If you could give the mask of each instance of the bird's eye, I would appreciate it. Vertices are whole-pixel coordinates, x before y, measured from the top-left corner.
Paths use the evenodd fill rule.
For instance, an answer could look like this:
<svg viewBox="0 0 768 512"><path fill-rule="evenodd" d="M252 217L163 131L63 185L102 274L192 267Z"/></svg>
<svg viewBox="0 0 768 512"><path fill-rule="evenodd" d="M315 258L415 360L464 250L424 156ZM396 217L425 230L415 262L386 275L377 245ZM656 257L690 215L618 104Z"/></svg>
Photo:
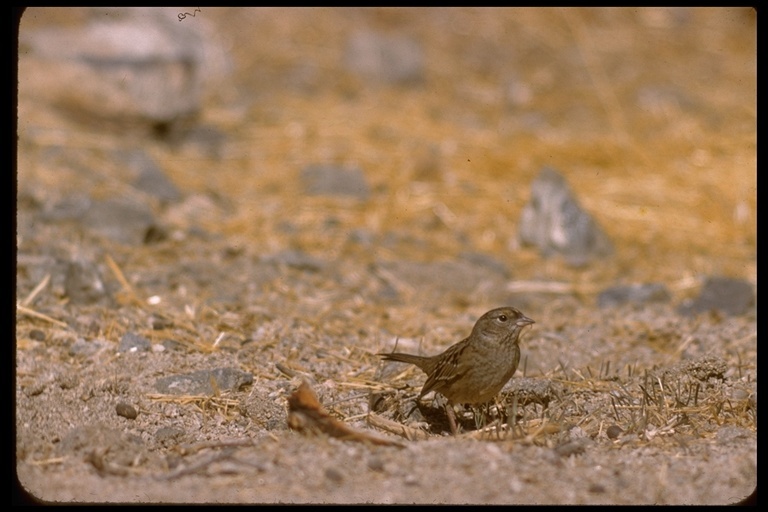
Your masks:
<svg viewBox="0 0 768 512"><path fill-rule="evenodd" d="M502 314L497 318L502 322L507 322L508 319L507 315Z"/></svg>

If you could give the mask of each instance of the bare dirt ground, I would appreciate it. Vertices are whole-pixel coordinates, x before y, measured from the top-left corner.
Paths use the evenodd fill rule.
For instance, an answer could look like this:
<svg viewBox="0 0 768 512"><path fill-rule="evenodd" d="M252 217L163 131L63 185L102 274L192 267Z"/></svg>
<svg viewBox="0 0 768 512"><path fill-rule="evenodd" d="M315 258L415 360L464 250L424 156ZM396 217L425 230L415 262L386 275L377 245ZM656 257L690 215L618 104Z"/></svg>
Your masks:
<svg viewBox="0 0 768 512"><path fill-rule="evenodd" d="M726 276L747 282L756 293L756 14L748 9L203 9L178 24L204 23L232 61L230 74L207 85L200 116L178 133L151 132L110 119L87 118L44 97L57 81L29 83L35 53L20 45L15 383L16 473L19 497L38 502L652 504L726 504L746 499L757 485L756 310L684 312L709 276ZM522 338L522 366L485 418L490 430L476 432L471 409L462 414L462 435L450 437L440 410L426 398L418 409L413 401L425 378L416 368L380 362L375 353L393 349L434 354L467 335L478 316L500 305L514 305L537 322ZM515 242L519 219L533 179L545 164L559 170L614 243L614 255L578 268ZM311 384L328 414L357 430L395 441L393 447L300 433L288 429L287 398L303 380ZM350 41L375 34L397 37L413 60L400 81L370 73L349 58ZM48 27L78 27L116 11L31 9L22 17L21 34ZM303 170L314 165L338 166L365 180L365 194L312 191ZM160 195L160 185L140 186L123 156L127 150L153 160L178 194ZM614 285L661 283L669 295L600 306L600 292Z"/></svg>

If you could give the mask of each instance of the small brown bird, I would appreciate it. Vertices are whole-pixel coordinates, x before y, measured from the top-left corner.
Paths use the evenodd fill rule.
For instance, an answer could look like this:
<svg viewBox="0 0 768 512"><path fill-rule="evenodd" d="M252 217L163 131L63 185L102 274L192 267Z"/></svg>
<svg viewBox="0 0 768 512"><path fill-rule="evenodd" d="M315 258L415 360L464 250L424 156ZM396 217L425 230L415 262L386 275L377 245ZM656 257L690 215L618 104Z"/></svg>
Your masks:
<svg viewBox="0 0 768 512"><path fill-rule="evenodd" d="M418 397L420 398L431 391L439 392L449 400L446 409L452 433L456 435L457 429L452 404L476 404L488 402L497 395L514 374L520 360L519 336L523 328L535 322L513 307L501 307L489 311L478 319L469 337L453 345L441 353L430 357L401 353L380 353L383 359L413 364L420 368L428 377Z"/></svg>

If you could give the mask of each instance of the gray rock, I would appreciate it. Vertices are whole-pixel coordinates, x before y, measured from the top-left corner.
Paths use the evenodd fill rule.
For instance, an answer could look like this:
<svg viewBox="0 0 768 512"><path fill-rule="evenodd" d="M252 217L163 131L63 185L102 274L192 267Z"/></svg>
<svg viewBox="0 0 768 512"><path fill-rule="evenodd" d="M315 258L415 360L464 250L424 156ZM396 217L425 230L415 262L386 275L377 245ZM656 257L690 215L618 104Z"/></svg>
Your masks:
<svg viewBox="0 0 768 512"><path fill-rule="evenodd" d="M110 297L101 275L100 271L97 265L92 262L78 260L69 263L66 272L64 283L64 290L71 303L76 304L92 304L104 301L108 301Z"/></svg>
<svg viewBox="0 0 768 512"><path fill-rule="evenodd" d="M60 222L75 221L93 232L119 242L134 245L143 244L151 228L162 230L155 223L155 217L150 207L140 202L117 199L94 200L80 193L62 198L56 202L45 207L41 215L44 220L50 222ZM174 194L161 183L162 177L148 175L153 172L145 169L143 178L137 173L136 186L143 188L149 193L163 199L168 199Z"/></svg>
<svg viewBox="0 0 768 512"><path fill-rule="evenodd" d="M245 385L253 383L253 375L232 367L210 369L184 374L158 378L155 384L156 391L163 394L184 395L213 395L216 391L213 387L211 381L215 380L218 391L231 390L235 391Z"/></svg>
<svg viewBox="0 0 768 512"><path fill-rule="evenodd" d="M67 221L80 219L86 214L92 203L89 197L80 194L65 197L54 203L45 205L42 214L42 218L47 221Z"/></svg>
<svg viewBox="0 0 768 512"><path fill-rule="evenodd" d="M325 195L348 196L363 200L367 199L370 193L370 188L364 174L360 169L354 168L348 169L330 165L313 165L302 169L301 178L306 195Z"/></svg>
<svg viewBox="0 0 768 512"><path fill-rule="evenodd" d="M422 47L419 43L405 36L397 34L386 34L368 30L355 33L349 39L346 46L344 62L347 69L353 73L373 81L389 84L408 84L417 83L423 80L424 70L424 59Z"/></svg>
<svg viewBox="0 0 768 512"><path fill-rule="evenodd" d="M544 167L532 184L530 201L524 208L519 222L518 235L521 244L536 246L544 257L548 257L557 254L562 255L568 264L575 266L584 266L595 258L610 255L613 251L611 242L589 213L582 209L578 201L571 191L565 179L555 169Z"/></svg>
<svg viewBox="0 0 768 512"><path fill-rule="evenodd" d="M111 12L111 16L102 15L85 25L71 28L46 28L24 33L23 42L31 50L20 66L20 80L26 90L39 98L68 109L71 113L82 114L124 126L127 120L141 120L163 124L195 116L200 109L204 82L212 75L224 73L228 68L226 54L214 43L202 27L205 22L198 18L195 23L180 24L173 11L161 9L119 9Z"/></svg>
<svg viewBox="0 0 768 512"><path fill-rule="evenodd" d="M641 304L653 302L667 302L670 298L670 294L666 286L660 283L649 283L643 284L622 285L611 287L602 291L599 295L597 301L600 308L613 307L629 303L632 304Z"/></svg>
<svg viewBox="0 0 768 512"><path fill-rule="evenodd" d="M117 242L132 245L139 245L143 243L148 231L155 223L154 215L149 207L140 203L114 199L110 199L102 201L94 201L83 217L82 222L85 227L105 237Z"/></svg>
<svg viewBox="0 0 768 512"><path fill-rule="evenodd" d="M82 338L77 338L69 348L68 355L75 357L88 357L94 354L103 348L107 346L108 342L104 340L97 339L88 341Z"/></svg>
<svg viewBox="0 0 768 512"><path fill-rule="evenodd" d="M300 250L294 250L288 249L263 257L261 261L279 266L285 266L300 270L312 272L318 272L323 270L328 265L325 261L308 254Z"/></svg>
<svg viewBox="0 0 768 512"><path fill-rule="evenodd" d="M755 295L751 284L747 281L723 277L710 277L704 284L698 297L690 301L684 302L679 308L680 313L686 315L693 315L710 311L717 311L729 315L742 315L748 313L755 303Z"/></svg>
<svg viewBox="0 0 768 512"><path fill-rule="evenodd" d="M119 343L118 350L120 353L139 352L148 352L151 348L151 342L147 339L141 336L131 332L127 332L122 337Z"/></svg>
<svg viewBox="0 0 768 512"><path fill-rule="evenodd" d="M181 194L179 190L150 156L142 150L134 150L130 151L116 151L114 154L117 159L127 164L132 175L132 180L134 187L146 193L163 201L175 201L181 198Z"/></svg>

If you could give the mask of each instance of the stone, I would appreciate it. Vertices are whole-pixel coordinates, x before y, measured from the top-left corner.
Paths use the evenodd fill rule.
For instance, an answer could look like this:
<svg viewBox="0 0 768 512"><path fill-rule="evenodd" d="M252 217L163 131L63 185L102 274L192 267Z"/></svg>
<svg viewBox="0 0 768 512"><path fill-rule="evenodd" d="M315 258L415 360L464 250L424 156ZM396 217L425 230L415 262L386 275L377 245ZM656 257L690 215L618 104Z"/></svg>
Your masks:
<svg viewBox="0 0 768 512"><path fill-rule="evenodd" d="M545 258L558 254L563 256L568 264L575 267L583 266L598 258L611 255L613 251L612 243L591 215L582 208L562 175L552 168L544 167L531 185L531 199L525 206L522 212L518 230L518 239L522 245L535 246Z"/></svg>

